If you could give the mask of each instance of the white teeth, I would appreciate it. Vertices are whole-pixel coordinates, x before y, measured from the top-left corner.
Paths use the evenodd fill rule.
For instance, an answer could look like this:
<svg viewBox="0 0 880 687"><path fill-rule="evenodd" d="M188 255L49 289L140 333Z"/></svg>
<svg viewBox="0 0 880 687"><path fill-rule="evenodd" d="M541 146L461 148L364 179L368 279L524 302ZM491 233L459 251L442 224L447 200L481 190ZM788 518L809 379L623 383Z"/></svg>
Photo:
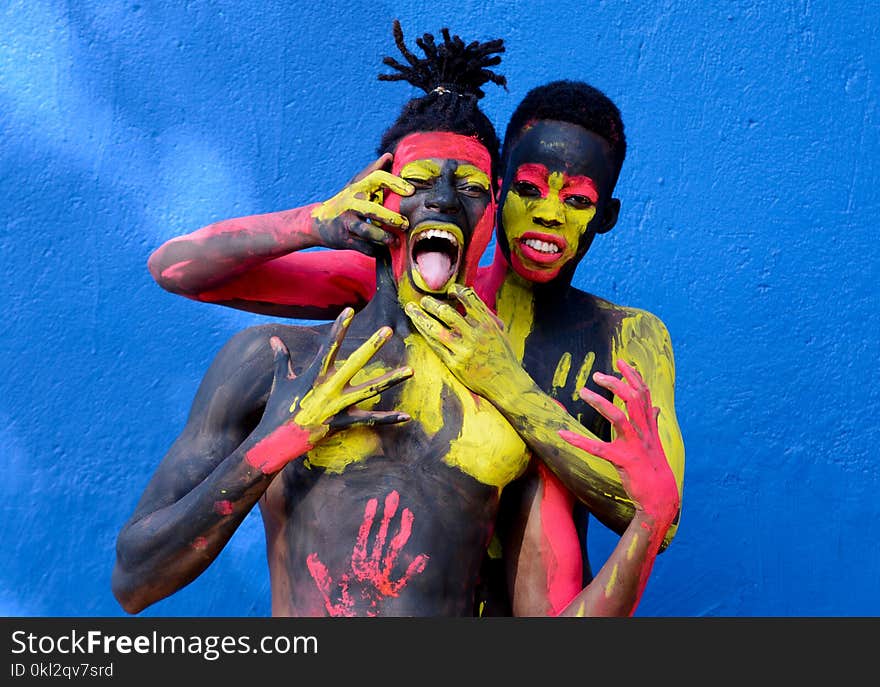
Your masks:
<svg viewBox="0 0 880 687"><path fill-rule="evenodd" d="M554 254L561 252L561 249L556 245L552 243L535 239L525 239L523 243L535 250L543 253Z"/></svg>
<svg viewBox="0 0 880 687"><path fill-rule="evenodd" d="M431 238L441 238L449 241L456 247L458 247L458 242L455 236L451 233L447 231L439 229L429 229L420 236L419 240Z"/></svg>

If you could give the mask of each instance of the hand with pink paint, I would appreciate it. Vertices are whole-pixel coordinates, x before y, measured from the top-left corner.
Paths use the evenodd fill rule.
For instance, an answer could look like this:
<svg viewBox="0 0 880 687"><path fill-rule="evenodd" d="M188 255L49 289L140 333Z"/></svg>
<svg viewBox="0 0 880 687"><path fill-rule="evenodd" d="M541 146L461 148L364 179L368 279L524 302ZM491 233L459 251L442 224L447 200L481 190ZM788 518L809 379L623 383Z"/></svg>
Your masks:
<svg viewBox="0 0 880 687"><path fill-rule="evenodd" d="M408 229L408 221L402 215L387 208L383 204L385 193L389 191L402 196L411 196L415 189L411 184L387 171L392 159L391 153L385 153L358 174L338 193L314 208L311 213L316 233L320 236L324 246L337 249L352 249L374 257L379 246L393 245L397 241L399 233Z"/></svg>
<svg viewBox="0 0 880 687"><path fill-rule="evenodd" d="M394 411L369 411L358 409L357 404L374 397L412 376L413 370L408 367L400 367L354 385L350 381L393 334L389 327L381 327L336 369L336 357L354 314L352 308L346 308L336 319L326 340L307 369L298 376L294 374L287 346L275 335L269 341L274 351L274 377L268 401L259 424L251 435L258 440L246 453L246 460L268 474L279 470L292 460L302 455L327 435L353 425L376 425L400 423L411 419L407 414Z"/></svg>
<svg viewBox="0 0 880 687"><path fill-rule="evenodd" d="M383 515L371 549L368 553L368 541L378 506L378 501L375 497L367 501L364 516L350 560L350 568L335 583L328 569L314 552L307 557L307 566L323 598L325 607L329 615L335 617L352 617L357 615L378 616L384 599L397 597L414 576L424 571L429 559L427 554L419 554L413 558L402 575L396 580L392 580L392 571L396 566L402 550L410 538L414 516L408 508L403 509L397 534L386 544L390 524L398 509L400 497L397 491L392 491L385 498Z"/></svg>
<svg viewBox="0 0 880 687"><path fill-rule="evenodd" d="M615 434L611 442L600 441L569 430L560 430L559 435L572 445L613 464L620 474L624 489L637 507L652 519L664 534L677 515L680 504L680 496L673 473L668 462L659 436L657 420L660 410L652 404L650 392L639 373L622 360L617 360L617 367L623 375L622 379L597 372L592 376L597 384L611 391L625 403L626 413L602 396L585 387L579 392L582 399L610 422Z"/></svg>

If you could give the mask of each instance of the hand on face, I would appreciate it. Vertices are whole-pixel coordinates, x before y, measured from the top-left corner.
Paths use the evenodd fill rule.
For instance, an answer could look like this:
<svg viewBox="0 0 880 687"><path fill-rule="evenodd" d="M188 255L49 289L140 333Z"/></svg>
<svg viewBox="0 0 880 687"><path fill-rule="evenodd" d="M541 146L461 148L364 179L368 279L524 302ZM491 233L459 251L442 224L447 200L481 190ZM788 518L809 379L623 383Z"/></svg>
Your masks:
<svg viewBox="0 0 880 687"><path fill-rule="evenodd" d="M352 249L376 257L380 247L397 244L400 235L410 226L407 219L383 205L386 193L391 192L403 196L410 196L415 189L408 183L385 170L392 163L392 155L386 153L362 171L344 188L334 196L317 207L312 214L323 243L326 247L338 249Z"/></svg>
<svg viewBox="0 0 880 687"><path fill-rule="evenodd" d="M428 296L423 297L420 304L408 303L404 309L414 325L438 356L461 383L475 393L493 401L501 394L514 392L513 382L523 371L520 363L510 345L502 324L471 288L454 285L448 291L462 306L464 314L460 314L453 306Z"/></svg>
<svg viewBox="0 0 880 687"><path fill-rule="evenodd" d="M659 435L657 421L659 409L652 405L650 392L639 373L620 359L617 364L623 379L597 372L592 375L597 384L611 391L625 402L626 413L602 396L584 387L580 392L581 398L595 409L611 423L616 435L612 442L599 441L568 430L560 430L559 434L567 442L591 454L609 461L617 468L626 492L637 506L664 528L671 525L679 509L680 497L673 473L665 455Z"/></svg>
<svg viewBox="0 0 880 687"><path fill-rule="evenodd" d="M399 423L411 419L404 413L359 410L356 405L411 377L414 370L403 366L352 386L351 380L390 338L392 329L384 326L352 353L337 369L335 365L337 354L353 316L353 310L347 307L336 319L327 339L308 368L299 376L294 375L288 350L279 337L272 337L269 341L274 353L275 372L268 402L260 422L253 434L262 438L247 453L246 460L266 473L275 472L313 447L321 439L331 433L353 425L370 425Z"/></svg>

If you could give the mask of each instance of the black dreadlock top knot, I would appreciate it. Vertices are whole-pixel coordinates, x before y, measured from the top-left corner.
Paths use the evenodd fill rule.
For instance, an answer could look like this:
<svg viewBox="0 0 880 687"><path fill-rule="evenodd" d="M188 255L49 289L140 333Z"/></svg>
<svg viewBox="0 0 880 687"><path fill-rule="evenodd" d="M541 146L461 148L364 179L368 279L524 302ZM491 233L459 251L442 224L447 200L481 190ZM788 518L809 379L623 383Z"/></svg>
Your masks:
<svg viewBox="0 0 880 687"><path fill-rule="evenodd" d="M440 89L451 91L460 95L472 95L479 100L486 95L481 87L488 81L506 88L506 78L488 69L501 63L501 58L497 53L503 53L505 49L502 38L482 43L474 41L466 45L458 35L451 35L448 28L441 29L443 43L437 44L433 35L427 32L420 38L416 38L416 43L426 56L421 60L406 47L400 22L395 19L393 23L393 33L396 45L410 66L404 65L388 55L383 59L383 63L399 72L392 74L380 74L377 79L385 81L406 81L428 93Z"/></svg>
<svg viewBox="0 0 880 687"><path fill-rule="evenodd" d="M393 32L395 43L408 64L403 64L391 57L385 57L382 62L398 72L378 75L381 81L405 81L427 93L406 103L396 121L383 136L377 153L392 152L398 142L406 135L417 132L444 131L477 138L489 151L493 164L493 179L498 168L499 154L499 142L493 125L479 107L478 102L485 94L481 87L489 81L506 89L506 78L488 68L500 64L504 47L502 38L482 43L476 41L466 44L458 35L451 35L447 28L442 29L443 42L438 44L432 34L426 33L415 41L426 57L420 59L406 47L399 20L393 20Z"/></svg>

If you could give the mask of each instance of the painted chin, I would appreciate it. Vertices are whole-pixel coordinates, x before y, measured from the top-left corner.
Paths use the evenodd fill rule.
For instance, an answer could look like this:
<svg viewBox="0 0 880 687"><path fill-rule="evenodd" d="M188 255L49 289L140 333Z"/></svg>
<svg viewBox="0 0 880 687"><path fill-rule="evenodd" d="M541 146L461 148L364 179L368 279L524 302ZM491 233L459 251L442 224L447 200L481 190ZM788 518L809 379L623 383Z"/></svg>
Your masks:
<svg viewBox="0 0 880 687"><path fill-rule="evenodd" d="M464 242L461 230L457 225L443 222L426 221L419 224L409 234L409 260L411 280L416 289L427 294L445 294L450 286L456 281L462 262L462 247Z"/></svg>
<svg viewBox="0 0 880 687"><path fill-rule="evenodd" d="M513 241L511 256L512 265L516 272L531 281L540 282L546 282L554 279L568 259L568 243L564 238L557 235L528 231Z"/></svg>

